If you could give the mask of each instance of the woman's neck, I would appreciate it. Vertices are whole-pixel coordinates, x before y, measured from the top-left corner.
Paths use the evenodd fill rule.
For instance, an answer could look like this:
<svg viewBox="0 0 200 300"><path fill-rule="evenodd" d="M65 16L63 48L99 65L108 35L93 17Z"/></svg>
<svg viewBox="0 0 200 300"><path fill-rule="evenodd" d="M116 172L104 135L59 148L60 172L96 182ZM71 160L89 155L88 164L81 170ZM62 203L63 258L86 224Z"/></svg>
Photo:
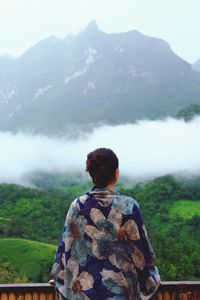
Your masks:
<svg viewBox="0 0 200 300"><path fill-rule="evenodd" d="M111 183L107 185L106 188L111 190L115 190L114 189L115 184L113 183Z"/></svg>

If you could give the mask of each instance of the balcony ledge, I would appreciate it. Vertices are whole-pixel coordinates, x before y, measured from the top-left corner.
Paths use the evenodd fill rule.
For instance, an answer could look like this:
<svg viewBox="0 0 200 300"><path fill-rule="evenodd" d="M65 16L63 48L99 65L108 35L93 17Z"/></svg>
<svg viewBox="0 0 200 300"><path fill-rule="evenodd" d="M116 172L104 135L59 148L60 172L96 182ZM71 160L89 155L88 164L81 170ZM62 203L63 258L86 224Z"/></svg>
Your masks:
<svg viewBox="0 0 200 300"><path fill-rule="evenodd" d="M54 293L54 287L47 283L20 283L18 284L0 284L0 300L17 300L21 299L26 300L55 300ZM152 300L177 300L175 299L184 300L200 300L200 281L163 281L160 286L158 292L153 296Z"/></svg>

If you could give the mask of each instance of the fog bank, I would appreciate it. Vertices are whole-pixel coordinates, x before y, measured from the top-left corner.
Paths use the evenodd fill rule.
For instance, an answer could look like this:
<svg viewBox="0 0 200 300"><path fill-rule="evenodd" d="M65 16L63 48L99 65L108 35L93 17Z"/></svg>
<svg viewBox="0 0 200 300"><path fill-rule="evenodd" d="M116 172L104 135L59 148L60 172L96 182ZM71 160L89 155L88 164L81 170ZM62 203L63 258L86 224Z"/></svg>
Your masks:
<svg viewBox="0 0 200 300"><path fill-rule="evenodd" d="M108 147L113 149L119 157L121 175L136 179L143 178L154 177L171 173L187 173L200 175L200 118L197 118L192 121L187 123L182 120L169 119L162 121L141 121L136 124L114 126L103 126L94 130L92 134L84 135L76 140L68 140L64 137L60 138L51 138L39 135L31 135L20 133L16 134L0 132L0 182L10 182L23 184L28 182L29 175L35 172L54 172L85 173L85 165L86 155L91 151L99 147Z"/></svg>

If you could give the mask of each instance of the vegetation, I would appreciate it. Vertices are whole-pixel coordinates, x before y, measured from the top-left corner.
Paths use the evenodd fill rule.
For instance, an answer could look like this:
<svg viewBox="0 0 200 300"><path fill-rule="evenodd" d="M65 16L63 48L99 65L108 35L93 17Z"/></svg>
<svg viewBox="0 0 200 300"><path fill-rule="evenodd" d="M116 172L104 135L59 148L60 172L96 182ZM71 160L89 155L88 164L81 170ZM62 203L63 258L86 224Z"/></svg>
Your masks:
<svg viewBox="0 0 200 300"><path fill-rule="evenodd" d="M173 203L170 207L169 211L170 217L174 218L178 217L177 216L182 218L185 220L190 220L194 217L192 216L200 217L200 199L199 201L195 200L181 200Z"/></svg>
<svg viewBox="0 0 200 300"><path fill-rule="evenodd" d="M77 196L86 192L89 186L80 182L73 183L71 180L68 186L62 176L55 178L55 185L52 178L45 179L43 183L40 180L40 189L44 186L44 190L22 187L16 185L0 184L0 282L39 281L47 281L49 277L49 273L53 257L62 229L67 210L72 200ZM164 176L148 182L134 185L128 184L120 184L117 189L122 193L132 196L139 202L144 220L146 226L151 240L157 256L157 262L163 280L196 280L200 278L200 273L199 269L200 261L200 178L192 179L176 179L172 176ZM38 242L39 241L54 244L54 246ZM23 240L28 238L37 242Z"/></svg>
<svg viewBox="0 0 200 300"><path fill-rule="evenodd" d="M183 109L178 112L177 115L178 118L182 118L186 121L190 121L196 116L200 115L200 105L198 104L192 104Z"/></svg>
<svg viewBox="0 0 200 300"><path fill-rule="evenodd" d="M27 281L38 282L44 282L49 280L49 276L51 268L52 259L55 252L56 246L33 241L11 238L4 239L0 239L0 283L11 282L9 283L29 282Z"/></svg>
<svg viewBox="0 0 200 300"><path fill-rule="evenodd" d="M26 188L15 185L1 184L0 187L0 237L17 237L34 240L56 244L57 243L63 226L66 213L72 200L78 195L80 195L81 190L81 186L69 186L69 188L61 191L62 192L54 191L41 191L36 189Z"/></svg>
<svg viewBox="0 0 200 300"><path fill-rule="evenodd" d="M199 234L200 230L200 201L196 199L200 199L200 182L199 178L190 181L178 180L171 176L163 176L143 185L137 185L131 189L121 190L125 193L136 198L139 202L148 231L151 240L156 253L158 266L163 280L198 280L200 276L200 272L198 267L200 263L200 238Z"/></svg>

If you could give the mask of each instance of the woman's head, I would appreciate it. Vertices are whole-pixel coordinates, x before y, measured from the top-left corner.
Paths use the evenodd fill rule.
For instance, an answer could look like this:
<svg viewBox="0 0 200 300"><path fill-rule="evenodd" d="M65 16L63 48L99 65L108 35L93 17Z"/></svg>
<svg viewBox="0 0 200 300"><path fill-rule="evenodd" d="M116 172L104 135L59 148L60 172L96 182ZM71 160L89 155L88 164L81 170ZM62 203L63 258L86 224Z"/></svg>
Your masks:
<svg viewBox="0 0 200 300"><path fill-rule="evenodd" d="M116 176L116 172L118 169L119 163L118 159L116 155L111 149L103 148L98 148L92 152L87 155L86 167L86 171L88 171L95 185L100 188L106 187L111 183L112 183L117 179Z"/></svg>

